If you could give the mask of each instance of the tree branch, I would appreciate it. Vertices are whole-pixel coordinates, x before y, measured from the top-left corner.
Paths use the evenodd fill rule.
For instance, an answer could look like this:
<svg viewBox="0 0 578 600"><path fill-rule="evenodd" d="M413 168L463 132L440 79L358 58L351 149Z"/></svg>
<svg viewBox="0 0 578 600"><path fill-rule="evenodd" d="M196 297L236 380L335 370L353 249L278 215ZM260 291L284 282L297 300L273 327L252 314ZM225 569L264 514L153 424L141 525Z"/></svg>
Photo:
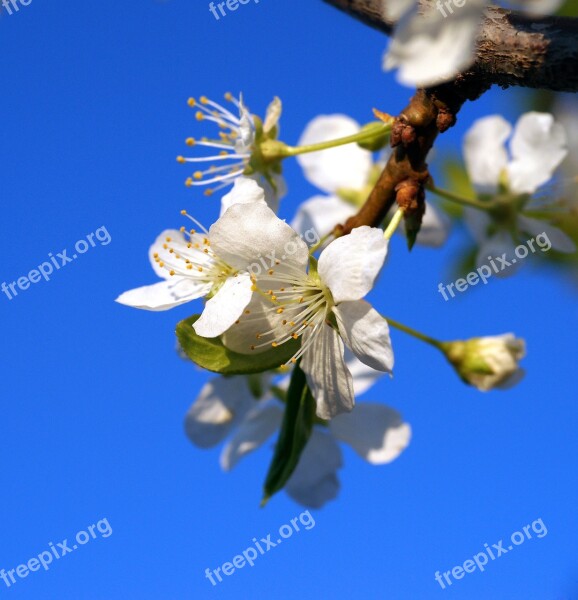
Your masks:
<svg viewBox="0 0 578 600"><path fill-rule="evenodd" d="M391 144L395 149L363 208L343 225L338 225L334 232L336 236L348 234L352 229L363 225L380 226L395 202L404 209L411 246L411 233L417 231L425 210L425 184L429 177L426 159L439 133L445 131L455 123L457 113L466 100L475 100L494 84L506 87L511 85L560 91L578 91L578 19L551 17L532 19L515 12L495 7L488 7L478 35L474 63L466 72L458 74L453 81L417 92L406 109L398 117L392 131ZM391 34L395 24L386 20L382 13L382 0L323 0L386 34ZM419 0L424 3L434 0Z"/></svg>
<svg viewBox="0 0 578 600"><path fill-rule="evenodd" d="M503 87L516 86L571 92L578 92L578 19L569 17L529 17L517 12L489 6L478 35L475 61L468 73L482 78L485 84L496 84ZM394 24L383 17L381 9L382 0L323 0L369 25L390 35ZM420 0L425 3L432 0Z"/></svg>

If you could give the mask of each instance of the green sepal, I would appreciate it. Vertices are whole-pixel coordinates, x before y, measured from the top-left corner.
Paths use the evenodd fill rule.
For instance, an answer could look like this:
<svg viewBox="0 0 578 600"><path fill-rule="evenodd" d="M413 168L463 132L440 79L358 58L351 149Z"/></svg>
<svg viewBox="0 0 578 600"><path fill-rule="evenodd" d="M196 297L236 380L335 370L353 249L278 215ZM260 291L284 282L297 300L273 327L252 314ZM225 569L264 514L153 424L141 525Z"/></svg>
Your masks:
<svg viewBox="0 0 578 600"><path fill-rule="evenodd" d="M311 435L315 419L316 403L307 384L306 377L299 365L299 360L294 369L286 398L286 404L284 416L272 461L266 478L261 506L263 507L274 494L283 488L293 473L299 462L302 453Z"/></svg>
<svg viewBox="0 0 578 600"><path fill-rule="evenodd" d="M197 335L192 325L197 321L200 315L195 315L182 321L177 325L176 334L181 347L187 356L200 367L224 375L247 375L276 369L289 362L299 349L301 340L290 340L274 348L272 347L264 352L245 354L236 353L224 346L220 338L207 338Z"/></svg>

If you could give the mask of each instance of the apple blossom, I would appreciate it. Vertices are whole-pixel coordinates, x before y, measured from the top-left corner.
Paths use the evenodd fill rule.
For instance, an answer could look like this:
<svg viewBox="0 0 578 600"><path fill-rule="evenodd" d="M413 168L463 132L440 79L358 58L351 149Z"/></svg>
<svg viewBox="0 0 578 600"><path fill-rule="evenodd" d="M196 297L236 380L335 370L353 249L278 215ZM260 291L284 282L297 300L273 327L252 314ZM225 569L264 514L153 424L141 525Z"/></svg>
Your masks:
<svg viewBox="0 0 578 600"><path fill-rule="evenodd" d="M316 426L303 452L299 463L285 487L286 493L299 503L317 509L337 495L339 488L337 473L343 462L341 451L337 442L341 441L351 446L356 453L371 464L382 465L394 461L408 445L411 437L411 428L394 409L378 403L361 402L350 414L341 415L324 424L320 423ZM274 397L270 386L259 401L251 395L246 377L237 376L228 378L219 377L209 380L187 413L185 427L189 439L200 448L211 448L229 437L221 453L220 463L223 470L228 471L235 467L241 459L264 444L280 427L283 415L283 404ZM348 354L347 365L353 377L353 385L356 396L363 393L382 375ZM287 381L279 383L277 389L282 390L288 385Z"/></svg>
<svg viewBox="0 0 578 600"><path fill-rule="evenodd" d="M477 260L478 265L483 265L489 256L501 256L504 252L510 260L514 255L515 244L522 240L522 234L530 237L545 234L551 242L554 249L560 252L573 253L576 249L572 239L559 229L545 222L526 215L525 211L531 214L531 195L552 178L555 170L567 155L566 136L562 125L555 122L553 116L546 113L530 112L521 116L512 132L512 126L499 115L489 116L476 121L465 136L464 153L468 173L482 200L494 203L485 211L469 208L464 209L464 220L479 245ZM511 274L515 269L507 269L498 274L503 276ZM509 152L504 144L510 136Z"/></svg>
<svg viewBox="0 0 578 600"><path fill-rule="evenodd" d="M196 170L186 181L187 187L216 185L205 190L205 195L210 195L227 186L243 175L253 177L265 190L267 203L276 210L279 199L286 193L285 183L280 174L280 161L265 161L260 152L260 145L267 139L275 140L279 130L278 122L282 111L280 98L275 98L268 107L264 122L251 114L242 101L228 93L224 96L238 111L238 116L228 109L204 96L198 101L191 97L188 102L189 106L197 109L196 120L213 122L220 128L219 139L197 138L187 137L186 144L191 147L201 147L215 149L217 153L209 156L177 157L177 161L184 164L223 163L221 167L211 164L208 168Z"/></svg>
<svg viewBox="0 0 578 600"><path fill-rule="evenodd" d="M201 233L194 229L187 230L183 227L179 230L165 230L157 239L148 252L153 269L164 281L125 292L117 298L117 302L133 307L153 311L167 310L195 299L209 297L201 316L194 326L198 334L213 337L221 334L235 322L247 307L253 294L251 276L246 269L251 264L240 259L236 248L223 239L218 238L219 251L213 247L213 234L203 229ZM252 180L241 178L236 183L226 202L232 206L236 204L242 207L250 205L261 206L267 210L263 190ZM229 223L231 219L230 208L220 218L213 227ZM199 225L185 210L181 213Z"/></svg>
<svg viewBox="0 0 578 600"><path fill-rule="evenodd" d="M387 323L363 298L372 288L386 257L387 243L381 229L366 226L354 229L351 234L335 240L324 249L318 260L310 259L307 245L293 230L264 205L232 206L221 220L210 229L213 249L227 261L241 260L246 264L258 256L279 256L266 273L254 276L255 290L259 292L254 309L250 307L223 337L224 344L236 352L249 353L277 346L291 339L302 339L301 347L292 359L293 364L299 360L317 404L317 416L328 419L353 408L354 400L351 376L344 362L344 342L362 362L378 370L392 372L393 356ZM275 251L282 244L286 253L281 255ZM290 241L294 252L286 254ZM224 251L224 245L235 250Z"/></svg>

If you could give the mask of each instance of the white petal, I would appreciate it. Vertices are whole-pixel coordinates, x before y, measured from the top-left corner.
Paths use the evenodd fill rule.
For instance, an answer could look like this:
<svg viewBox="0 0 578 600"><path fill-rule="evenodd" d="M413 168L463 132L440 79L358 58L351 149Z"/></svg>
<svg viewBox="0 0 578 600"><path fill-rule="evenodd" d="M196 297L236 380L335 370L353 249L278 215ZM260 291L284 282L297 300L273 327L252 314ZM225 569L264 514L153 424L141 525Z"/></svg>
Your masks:
<svg viewBox="0 0 578 600"><path fill-rule="evenodd" d="M308 384L317 404L316 414L321 418L327 420L343 412L351 411L354 405L354 396L352 378L346 366L344 359L344 345L339 335L328 325L324 323L312 334L308 332L303 334L302 344L307 344L311 335L316 335L315 340L304 354L301 363L301 367L306 374Z"/></svg>
<svg viewBox="0 0 578 600"><path fill-rule="evenodd" d="M334 192L340 188L361 189L367 182L372 165L372 153L363 149L356 144L347 144L342 146L312 153L298 155L297 160L302 167L306 178L314 185L327 192ZM352 135L357 133L360 128L359 123L344 115L337 114L333 115L323 115L315 118L308 124L300 140L298 145L309 145Z"/></svg>
<svg viewBox="0 0 578 600"><path fill-rule="evenodd" d="M341 450L332 436L325 432L315 429L302 454L298 466L284 488L286 493L298 503L311 508L320 508L328 501L333 499L337 496L340 486L337 476L337 470L342 467L342 459Z"/></svg>
<svg viewBox="0 0 578 600"><path fill-rule="evenodd" d="M511 142L511 148L513 160L508 166L509 188L516 193L533 193L540 186L550 180L555 170L567 155L567 143L565 131L562 125L554 121L554 117L547 113L530 112L521 116L516 126Z"/></svg>
<svg viewBox="0 0 578 600"><path fill-rule="evenodd" d="M309 237L313 238L315 233L318 240L328 234L334 229L336 225L344 222L351 216L355 215L357 210L353 205L340 199L336 196L323 196L319 195L311 198L300 205L291 225L297 232L304 236L308 231ZM310 239L305 238L307 242Z"/></svg>
<svg viewBox="0 0 578 600"><path fill-rule="evenodd" d="M500 231L489 238L480 246L477 256L477 266L487 265L490 269L493 275L504 278L515 274L522 263L515 255L515 245L509 232L505 231ZM511 264L505 265L500 261L495 259L499 257L503 258ZM493 269L490 258L494 259L493 262L497 267Z"/></svg>
<svg viewBox="0 0 578 600"><path fill-rule="evenodd" d="M364 300L349 302L344 302L333 308L338 324L339 332L345 343L349 347L359 360L374 369L386 372L391 372L394 364L394 359L389 332L389 326L384 318Z"/></svg>
<svg viewBox="0 0 578 600"><path fill-rule="evenodd" d="M419 245L437 248L443 246L447 240L450 232L451 222L450 218L442 211L431 204L426 202L426 209L416 241Z"/></svg>
<svg viewBox="0 0 578 600"><path fill-rule="evenodd" d="M363 298L372 288L377 277L383 265L387 252L387 240L385 240L381 229L366 226L353 229L350 234L339 238L328 245L321 254L318 265L318 272L323 282L330 290L336 303Z"/></svg>
<svg viewBox="0 0 578 600"><path fill-rule="evenodd" d="M464 156L468 173L472 182L480 192L489 193L495 192L500 179L500 174L506 167L508 163L508 156L505 143L512 131L511 125L500 115L493 115L476 120L466 134L464 142Z"/></svg>
<svg viewBox="0 0 578 600"><path fill-rule="evenodd" d="M225 282L216 294L206 304L200 318L192 325L197 334L204 337L213 338L223 334L237 321L249 303L253 294L251 278L247 272L236 276L227 278Z"/></svg>
<svg viewBox="0 0 578 600"><path fill-rule="evenodd" d="M283 416L283 409L275 399L271 401L261 401L248 413L231 439L223 449L220 459L222 470L229 471L246 455L259 447L276 431L280 428Z"/></svg>
<svg viewBox="0 0 578 600"><path fill-rule="evenodd" d="M545 251L550 243L552 248L559 252L573 254L576 250L576 246L573 240L564 232L560 229L548 223L536 219L525 217L519 214L518 219L518 225L520 229L536 237L540 237L541 242Z"/></svg>
<svg viewBox="0 0 578 600"><path fill-rule="evenodd" d="M270 181L260 173L256 173L250 177L254 178L260 186L265 192L265 202L273 212L277 213L278 211L280 201L287 193L287 186L284 178L280 175L272 175L273 182Z"/></svg>
<svg viewBox="0 0 578 600"><path fill-rule="evenodd" d="M152 311L162 311L170 309L195 299L203 297L209 293L213 284L198 282L188 278L178 277L172 277L171 280L162 281L155 284L134 289L123 293L116 300L118 303L136 308Z"/></svg>
<svg viewBox="0 0 578 600"><path fill-rule="evenodd" d="M246 378L241 376L227 377L215 377L208 381L203 387L199 395L188 411L185 420L185 430L190 440L197 446L204 448L212 447L222 441L228 434L244 417L255 402L247 385Z"/></svg>
<svg viewBox="0 0 578 600"><path fill-rule="evenodd" d="M277 126L281 116L282 112L282 104L281 100L276 96L269 105L267 109L265 118L263 126L263 131L268 134L273 128Z"/></svg>
<svg viewBox="0 0 578 600"><path fill-rule="evenodd" d="M221 217L229 207L235 204L249 204L255 202L265 204L265 192L254 179L243 177L239 177L235 181L234 185L230 192L223 196L221 203Z"/></svg>
<svg viewBox="0 0 578 600"><path fill-rule="evenodd" d="M154 257L157 255L163 260L169 257L168 251L165 247L167 238L178 241L179 243L186 244L188 241L180 230L168 229L170 230L164 230L156 239L149 249L148 255L152 268L159 277L169 280L173 278L170 274L170 269L164 267L160 267Z"/></svg>
<svg viewBox="0 0 578 600"><path fill-rule="evenodd" d="M516 5L521 10L532 15L543 15L554 14L565 2L565 0L516 0L518 1L511 0L512 4Z"/></svg>
<svg viewBox="0 0 578 600"><path fill-rule="evenodd" d="M209 234L211 245L216 254L228 264L238 269L247 269L252 272L263 270L263 262L275 266L273 261L278 260L303 267L307 266L309 255L308 247L288 224L278 218L271 209L259 202L241 205L233 205L226 212L210 229Z"/></svg>
<svg viewBox="0 0 578 600"><path fill-rule="evenodd" d="M397 21L414 6L416 0L386 0L381 2L382 14L385 19L389 21Z"/></svg>
<svg viewBox="0 0 578 600"><path fill-rule="evenodd" d="M400 20L397 25L387 53L384 58L384 68L388 70L399 67L398 79L401 83L413 87L426 87L451 79L458 73L470 66L474 58L475 40L482 20L485 1L479 0L469 0L467 5L443 16L442 12L433 7L429 9L417 6Z"/></svg>
<svg viewBox="0 0 578 600"><path fill-rule="evenodd" d="M384 372L372 368L362 362L347 348L345 350L345 359L346 365L353 378L353 382L354 394L356 398L361 395L367 390L374 385L379 378L383 377Z"/></svg>
<svg viewBox="0 0 578 600"><path fill-rule="evenodd" d="M241 354L256 354L270 350L272 342L285 336L286 329L282 324L285 315L270 310L272 302L264 300L260 294L254 293L238 323L236 323L223 334L222 341L227 348ZM266 331L271 333L263 335ZM252 351L251 346L256 346ZM258 333L260 337L256 338Z"/></svg>
<svg viewBox="0 0 578 600"><path fill-rule="evenodd" d="M377 403L359 403L351 413L337 416L329 424L330 431L340 440L351 446L357 454L372 464L386 464L396 459L409 444L411 437L411 427L402 421L401 415L393 409Z"/></svg>

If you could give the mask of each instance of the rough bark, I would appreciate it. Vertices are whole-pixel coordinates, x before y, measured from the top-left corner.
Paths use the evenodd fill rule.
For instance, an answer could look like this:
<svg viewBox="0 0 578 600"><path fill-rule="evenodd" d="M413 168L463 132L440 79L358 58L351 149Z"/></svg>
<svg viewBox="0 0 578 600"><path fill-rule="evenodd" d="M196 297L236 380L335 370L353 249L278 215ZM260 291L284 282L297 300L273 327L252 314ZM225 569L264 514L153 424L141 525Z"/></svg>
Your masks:
<svg viewBox="0 0 578 600"><path fill-rule="evenodd" d="M529 17L517 12L489 6L478 36L475 62L469 72L482 78L486 84L496 84L502 86L518 86L552 90L574 92L578 91L578 19L567 17ZM381 10L381 0L323 0L386 34L391 34L394 24L383 17ZM421 0L425 3L434 0Z"/></svg>

